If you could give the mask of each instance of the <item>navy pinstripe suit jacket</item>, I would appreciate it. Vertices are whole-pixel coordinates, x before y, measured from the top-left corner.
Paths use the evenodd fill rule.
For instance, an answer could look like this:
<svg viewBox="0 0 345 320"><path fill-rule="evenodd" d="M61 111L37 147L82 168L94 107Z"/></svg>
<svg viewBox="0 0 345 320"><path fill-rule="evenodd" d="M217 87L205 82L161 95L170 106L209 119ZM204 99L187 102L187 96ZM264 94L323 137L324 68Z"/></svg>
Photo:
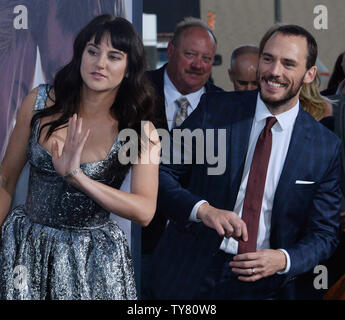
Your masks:
<svg viewBox="0 0 345 320"><path fill-rule="evenodd" d="M212 206L222 209L233 210L241 181L257 99L257 91L248 92L211 92L203 96L198 107L183 124L181 128L197 129L224 128L227 133L226 149L220 151L215 143L215 153L226 152L226 171L221 175L207 175L208 164L165 164L160 167L158 206L160 211L165 213L171 222L155 250L152 286L153 295L159 299L192 299L199 287L213 256L219 249L222 239L214 230L200 223L189 222L188 218L195 203L202 199L207 200ZM293 288L296 277L310 270L333 253L338 243L338 233L340 201L340 140L330 131L317 122L306 112L300 108L294 127L287 155L276 191L272 210L270 244L272 249L282 248L287 250L291 259L291 268L287 274L268 277L264 281L270 281L277 277L281 286L284 298L294 298ZM296 180L314 181L314 184L296 184Z"/></svg>

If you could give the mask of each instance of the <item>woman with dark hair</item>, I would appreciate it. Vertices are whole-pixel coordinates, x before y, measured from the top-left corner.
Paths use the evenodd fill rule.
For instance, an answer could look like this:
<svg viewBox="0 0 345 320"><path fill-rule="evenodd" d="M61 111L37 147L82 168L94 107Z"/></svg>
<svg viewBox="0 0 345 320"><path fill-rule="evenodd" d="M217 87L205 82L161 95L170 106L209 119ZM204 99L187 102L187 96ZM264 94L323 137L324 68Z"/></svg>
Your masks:
<svg viewBox="0 0 345 320"><path fill-rule="evenodd" d="M335 63L335 64L332 75L331 76L329 80L327 88L330 89L330 88L338 86L341 81L345 78L345 66L343 66L344 52L338 56L338 57Z"/></svg>
<svg viewBox="0 0 345 320"><path fill-rule="evenodd" d="M322 95L327 96L345 93L345 87L344 83L345 79L345 51L338 56L338 57L335 63L333 71L331 75L326 89L321 92Z"/></svg>
<svg viewBox="0 0 345 320"><path fill-rule="evenodd" d="M145 68L143 44L133 27L126 19L103 14L91 21L78 35L74 43L73 59L57 73L53 86L41 85L27 96L18 114L17 122L0 169L0 223L1 227L0 250L0 299L137 299L131 259L124 233L108 216L111 211L145 226L151 221L155 211L158 183L158 166L160 150L159 138L150 120L153 103L152 90L144 74ZM30 164L30 176L28 196L25 205L17 206L6 218L17 179L27 159ZM131 183L131 194L118 190L130 167L132 168ZM132 163L124 163L127 154L126 145L136 145L138 153ZM129 129L136 134L137 139L131 140L121 138L122 129Z"/></svg>
<svg viewBox="0 0 345 320"><path fill-rule="evenodd" d="M37 0L1 0L0 5L0 71L2 78L7 80L1 82L0 99L0 161L2 160L7 143L15 123L15 117L18 109L25 96L30 92L34 85L35 77L35 61L40 62L42 74L45 83L52 83L57 70L69 62L72 56L73 41L79 30L83 27L94 17L106 13L116 16L126 17L126 9L125 0L57 0L53 1ZM17 18L21 22L28 20L28 29L17 29L14 24ZM59 49L63 42L63 50Z"/></svg>

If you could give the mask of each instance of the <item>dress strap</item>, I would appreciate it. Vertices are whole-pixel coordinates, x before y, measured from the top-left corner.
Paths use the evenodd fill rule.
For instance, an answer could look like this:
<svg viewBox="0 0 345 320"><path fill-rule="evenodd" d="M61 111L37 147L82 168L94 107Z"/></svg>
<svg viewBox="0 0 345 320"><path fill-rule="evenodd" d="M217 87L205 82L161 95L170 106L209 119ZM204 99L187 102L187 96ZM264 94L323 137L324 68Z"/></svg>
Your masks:
<svg viewBox="0 0 345 320"><path fill-rule="evenodd" d="M34 112L36 112L45 108L45 102L48 96L49 91L51 87L51 85L47 84L40 84L37 89L37 95L34 108ZM38 134L40 123L40 119L37 119L35 123L33 129L33 133L34 139L37 143L38 138Z"/></svg>
<svg viewBox="0 0 345 320"><path fill-rule="evenodd" d="M40 84L38 87L37 95L35 103L34 110L36 111L44 109L45 105L45 102L47 98L49 91L51 87L49 84Z"/></svg>

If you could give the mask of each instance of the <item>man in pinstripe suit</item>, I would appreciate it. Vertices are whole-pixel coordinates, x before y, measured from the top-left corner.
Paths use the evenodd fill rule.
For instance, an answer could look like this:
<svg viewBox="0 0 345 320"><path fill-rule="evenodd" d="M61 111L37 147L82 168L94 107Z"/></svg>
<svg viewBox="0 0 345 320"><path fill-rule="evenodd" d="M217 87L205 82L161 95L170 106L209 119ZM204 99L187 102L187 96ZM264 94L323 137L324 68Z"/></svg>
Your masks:
<svg viewBox="0 0 345 320"><path fill-rule="evenodd" d="M258 75L259 91L250 91L228 93L216 92L204 95L194 113L182 124L181 129L226 129L227 135L225 150L215 143L215 153L226 152L227 170L221 175L207 175L208 164L166 164L161 166L158 208L170 218L170 223L154 254L153 280L151 284L152 298L163 299L296 299L296 282L300 276L331 255L338 243L337 234L340 204L340 141L336 136L313 119L299 104L299 94L303 84L312 82L316 74L317 43L307 30L294 25L272 27L261 40ZM256 189L250 195L246 194L253 157L259 136L271 118L275 117L271 131L271 149L264 186L262 201L259 208L260 215L256 235L246 231L251 222L242 218L243 202L256 196ZM238 253L242 242L254 242L256 249ZM195 151L195 144L190 147Z"/></svg>

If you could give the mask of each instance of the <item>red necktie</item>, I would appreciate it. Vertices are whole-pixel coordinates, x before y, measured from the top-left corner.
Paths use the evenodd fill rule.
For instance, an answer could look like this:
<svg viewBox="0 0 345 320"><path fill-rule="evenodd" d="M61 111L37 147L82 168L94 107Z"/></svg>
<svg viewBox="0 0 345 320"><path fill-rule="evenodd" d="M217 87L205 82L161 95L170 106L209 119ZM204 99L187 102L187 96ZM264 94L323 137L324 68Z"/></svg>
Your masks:
<svg viewBox="0 0 345 320"><path fill-rule="evenodd" d="M268 165L272 146L272 134L271 129L277 120L275 117L268 117L266 120L266 124L257 141L252 161L247 184L242 213L242 218L246 224L248 232L248 242L239 241L238 249L238 253L255 252L256 250L258 229L262 204Z"/></svg>

